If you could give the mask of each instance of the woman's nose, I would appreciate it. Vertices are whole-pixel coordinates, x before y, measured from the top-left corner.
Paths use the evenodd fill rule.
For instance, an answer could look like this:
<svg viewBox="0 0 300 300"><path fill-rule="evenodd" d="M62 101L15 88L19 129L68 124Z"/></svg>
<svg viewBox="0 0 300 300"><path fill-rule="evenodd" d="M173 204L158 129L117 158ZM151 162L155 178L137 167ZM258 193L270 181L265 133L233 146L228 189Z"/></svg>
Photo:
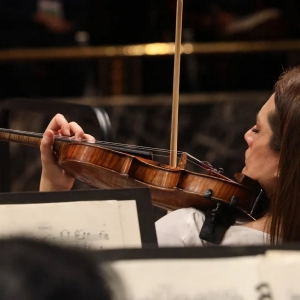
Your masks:
<svg viewBox="0 0 300 300"><path fill-rule="evenodd" d="M251 147L253 143L254 138L253 137L251 133L252 133L251 129L249 130L245 133L244 138L248 145L248 147Z"/></svg>

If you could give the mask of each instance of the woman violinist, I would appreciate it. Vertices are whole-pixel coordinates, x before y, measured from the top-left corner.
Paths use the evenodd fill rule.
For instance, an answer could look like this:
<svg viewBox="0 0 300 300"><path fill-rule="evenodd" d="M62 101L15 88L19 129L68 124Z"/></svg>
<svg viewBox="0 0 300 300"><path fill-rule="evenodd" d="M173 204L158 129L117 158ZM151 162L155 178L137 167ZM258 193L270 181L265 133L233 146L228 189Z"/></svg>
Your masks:
<svg viewBox="0 0 300 300"><path fill-rule="evenodd" d="M284 72L276 82L274 92L258 113L255 126L245 133L245 140L248 145L245 155L245 166L242 173L259 182L268 197L269 205L267 213L257 220L241 224L235 224L228 229L220 245L234 245L275 244L300 241L300 153L299 149L300 143L300 66ZM60 134L67 137L73 134L79 138L93 138L84 133L80 126L74 122L68 123L64 117L58 114L51 121L44 134L41 144L42 173L40 187L40 191L68 190L72 187L74 179L66 174L63 170L59 168L53 156L52 149L54 134ZM168 214L156 222L156 228L159 246L205 246L211 244L199 238L199 234L205 218L202 212L193 208L182 208Z"/></svg>

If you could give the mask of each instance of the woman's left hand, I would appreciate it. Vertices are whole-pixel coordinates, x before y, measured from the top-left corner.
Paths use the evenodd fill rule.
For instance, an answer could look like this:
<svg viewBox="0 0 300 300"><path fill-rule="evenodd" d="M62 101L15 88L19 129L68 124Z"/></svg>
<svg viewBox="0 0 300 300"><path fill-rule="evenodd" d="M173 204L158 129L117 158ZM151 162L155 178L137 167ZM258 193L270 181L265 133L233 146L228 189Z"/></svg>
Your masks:
<svg viewBox="0 0 300 300"><path fill-rule="evenodd" d="M42 169L42 173L40 183L40 191L59 191L70 190L72 187L75 179L66 173L63 169L59 167L55 156L53 152L53 145L55 136L71 136L77 139L85 139L91 141L91 142L96 140L90 135L84 133L83 129L75 122L68 122L63 115L57 114L50 122L43 135L40 147L41 155Z"/></svg>

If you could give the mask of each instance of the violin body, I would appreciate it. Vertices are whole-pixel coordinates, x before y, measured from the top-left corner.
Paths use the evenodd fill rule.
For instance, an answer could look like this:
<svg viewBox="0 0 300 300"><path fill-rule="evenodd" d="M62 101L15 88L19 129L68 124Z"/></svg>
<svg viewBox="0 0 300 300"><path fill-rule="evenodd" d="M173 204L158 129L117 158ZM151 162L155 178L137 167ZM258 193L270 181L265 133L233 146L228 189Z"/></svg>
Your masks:
<svg viewBox="0 0 300 300"><path fill-rule="evenodd" d="M180 163L177 168L148 159L103 147L92 143L76 141L60 137L55 139L53 149L56 156L58 164L69 174L75 178L90 185L101 189L114 188L134 188L146 186L150 188L153 204L162 208L170 210L181 208L193 207L202 211L215 207L217 203L232 204L233 199L238 217L254 219L262 212L256 209L258 201L262 195L262 190L260 186L253 184L252 179L246 178L251 184L242 184L231 180L222 175L210 175L193 172L184 169ZM5 141L11 141L33 146L39 146L43 135L5 129L0 129L0 140ZM245 176L244 174L239 181L242 182Z"/></svg>
<svg viewBox="0 0 300 300"><path fill-rule="evenodd" d="M202 211L215 207L217 202L230 204L234 195L237 200L236 206L238 216L254 219L261 212L256 212L255 208L258 196L260 191L230 180L226 180L215 176L197 173L178 168L173 168L169 166L160 164L156 162L93 145L85 145L74 143L68 145L68 149L62 154L58 154L58 164L72 176L90 185L101 189L112 188L133 188L146 186L150 188L153 204L164 209L173 210L181 208L193 207ZM211 190L210 196L206 193Z"/></svg>

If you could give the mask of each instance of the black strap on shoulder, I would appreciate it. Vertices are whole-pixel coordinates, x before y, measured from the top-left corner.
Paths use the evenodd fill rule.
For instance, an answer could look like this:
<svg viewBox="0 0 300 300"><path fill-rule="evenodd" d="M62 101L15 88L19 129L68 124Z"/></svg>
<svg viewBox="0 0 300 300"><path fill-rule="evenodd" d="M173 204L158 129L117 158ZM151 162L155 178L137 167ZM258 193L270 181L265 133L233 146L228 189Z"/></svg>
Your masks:
<svg viewBox="0 0 300 300"><path fill-rule="evenodd" d="M218 202L216 208L208 210L205 215L205 220L202 227L199 235L200 239L204 240L211 243L217 244L221 243L228 228L233 225L236 221L236 213L235 206L237 199L233 197L230 204L225 204Z"/></svg>

